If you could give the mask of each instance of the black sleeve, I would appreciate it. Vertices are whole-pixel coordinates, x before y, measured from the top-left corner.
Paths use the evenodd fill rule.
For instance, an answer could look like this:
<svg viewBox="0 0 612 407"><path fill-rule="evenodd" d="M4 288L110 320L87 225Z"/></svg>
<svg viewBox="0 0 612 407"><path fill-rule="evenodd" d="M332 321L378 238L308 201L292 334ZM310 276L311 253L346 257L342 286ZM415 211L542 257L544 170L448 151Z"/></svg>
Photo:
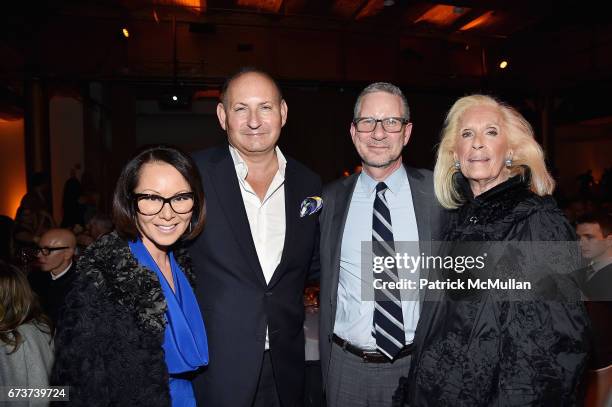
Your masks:
<svg viewBox="0 0 612 407"><path fill-rule="evenodd" d="M105 304L99 290L103 287L97 287L89 276L82 274L75 280L75 289L71 291L66 301L66 307L59 320L55 338L55 360L51 377L51 384L55 386L70 386L70 401L73 406L106 405L109 401L109 389L106 379L107 373L104 349L112 349L108 332L103 332L102 327L108 326L110 315L103 315L103 310L108 309L108 304Z"/></svg>
<svg viewBox="0 0 612 407"><path fill-rule="evenodd" d="M550 280L556 292L549 297L537 294L533 301L512 301L505 303L501 323L500 363L497 400L502 405L544 405L571 406L579 404L581 384L588 358L589 343L588 338L590 327L586 311L579 297L577 288L568 275L573 264L577 264L579 253L573 229L559 211L554 209L535 212L528 220L529 239L533 242L540 242L540 249L535 253L530 253L533 262L540 268L549 267L545 277Z"/></svg>

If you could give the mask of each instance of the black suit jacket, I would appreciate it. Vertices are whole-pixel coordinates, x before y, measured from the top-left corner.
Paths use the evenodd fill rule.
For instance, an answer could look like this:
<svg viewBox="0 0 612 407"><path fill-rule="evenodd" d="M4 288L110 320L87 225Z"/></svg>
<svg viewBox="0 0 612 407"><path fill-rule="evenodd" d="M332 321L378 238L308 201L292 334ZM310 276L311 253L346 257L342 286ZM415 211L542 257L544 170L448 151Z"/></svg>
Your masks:
<svg viewBox="0 0 612 407"><path fill-rule="evenodd" d="M251 406L263 358L267 325L269 330L270 351L280 398L283 406L293 406L302 404L304 374L303 291L306 278L314 259L316 269L318 262L318 229L317 214L299 218L300 206L305 197L320 195L321 183L318 176L295 160L288 158L285 174L285 203L286 233L281 261L270 282L266 284L253 241L233 162L227 145L193 154L202 176L206 202L207 219L204 231L193 244L190 249L198 282L196 292L207 330L210 360L209 367L194 380L198 404L203 406L226 407Z"/></svg>
<svg viewBox="0 0 612 407"><path fill-rule="evenodd" d="M597 271L588 281L583 280L582 288L587 300L585 304L587 312L591 321L592 335L592 353L589 367L592 369L600 369L612 365L612 328L610 324L610 318L612 315L612 301L612 263ZM582 268L583 273L582 278L587 277Z"/></svg>
<svg viewBox="0 0 612 407"><path fill-rule="evenodd" d="M320 252L321 273L320 294L320 339L319 344L324 387L326 386L331 353L332 339L336 314L337 297L340 268L340 257L343 235L350 202L359 174L354 174L346 178L335 181L324 188L323 195L324 208L320 218L321 235ZM422 251L427 254L432 252L432 247L426 243L440 238L442 209L438 204L434 195L432 175L431 171L405 167L409 181ZM417 327L417 333L426 319L421 314Z"/></svg>
<svg viewBox="0 0 612 407"><path fill-rule="evenodd" d="M57 280L52 280L50 272L46 272L35 270L28 275L28 279L32 288L40 298L42 309L50 317L54 324L57 324L60 314L65 306L66 298L73 287L76 276L76 268L74 260L68 271Z"/></svg>

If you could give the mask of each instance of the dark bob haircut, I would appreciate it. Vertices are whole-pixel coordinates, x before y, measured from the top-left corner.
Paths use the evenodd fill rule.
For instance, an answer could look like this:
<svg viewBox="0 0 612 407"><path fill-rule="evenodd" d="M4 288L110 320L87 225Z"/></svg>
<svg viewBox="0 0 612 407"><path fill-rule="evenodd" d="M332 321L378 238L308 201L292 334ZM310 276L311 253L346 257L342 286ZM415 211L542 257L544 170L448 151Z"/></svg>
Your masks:
<svg viewBox="0 0 612 407"><path fill-rule="evenodd" d="M181 237L188 240L195 238L203 229L205 220L205 199L201 180L198 169L192 159L185 153L174 147L163 145L157 145L145 148L136 154L124 167L119 178L114 192L112 213L117 233L122 237L131 241L135 240L139 235L136 218L137 213L133 193L138 183L140 170L144 164L155 162L167 163L175 168L186 180L194 194L194 207L191 220L191 229Z"/></svg>

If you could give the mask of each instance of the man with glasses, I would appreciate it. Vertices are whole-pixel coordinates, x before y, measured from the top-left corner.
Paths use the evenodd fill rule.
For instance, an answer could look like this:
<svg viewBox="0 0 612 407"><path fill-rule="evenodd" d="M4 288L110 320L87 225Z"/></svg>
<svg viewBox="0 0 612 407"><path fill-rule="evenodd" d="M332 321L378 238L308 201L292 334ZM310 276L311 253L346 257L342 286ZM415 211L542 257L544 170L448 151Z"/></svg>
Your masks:
<svg viewBox="0 0 612 407"><path fill-rule="evenodd" d="M358 97L354 109L354 118L350 127L351 138L362 161L362 171L332 183L324 188L323 197L325 208L320 219L321 231L321 270L320 347L324 386L328 405L342 407L389 406L400 377L408 375L415 334L420 318L420 305L418 291L410 295L392 289L382 292L362 282L373 280L373 263L362 264L362 250L371 245L372 255L390 255L394 250L394 242L410 242L429 241L438 237L440 211L434 196L431 171L410 168L402 164L402 151L410 139L412 127L407 100L399 88L389 83L374 83L365 88ZM396 267L391 267L375 278L398 279Z"/></svg>
<svg viewBox="0 0 612 407"><path fill-rule="evenodd" d="M35 250L39 270L32 271L28 277L33 290L39 295L45 313L56 323L66 296L72 287L75 276L75 265L73 261L76 245L75 235L69 230L56 228L49 230L42 235Z"/></svg>

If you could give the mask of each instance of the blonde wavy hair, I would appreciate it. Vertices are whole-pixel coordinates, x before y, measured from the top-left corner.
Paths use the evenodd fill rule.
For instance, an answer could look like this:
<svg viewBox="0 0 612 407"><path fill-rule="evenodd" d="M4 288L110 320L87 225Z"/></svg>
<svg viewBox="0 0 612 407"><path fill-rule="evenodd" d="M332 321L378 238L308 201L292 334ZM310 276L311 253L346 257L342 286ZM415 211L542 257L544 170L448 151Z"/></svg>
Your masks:
<svg viewBox="0 0 612 407"><path fill-rule="evenodd" d="M476 106L494 106L501 112L503 122L501 124L503 130L508 138L509 147L512 152L512 164L510 168L510 176L519 175L525 176L525 167L529 168L531 175L530 189L538 195L543 196L553 193L555 182L547 170L542 149L535 139L532 127L522 115L514 108L487 95L475 94L460 98L453 105L446 116L437 153L437 158L434 170L434 188L436 197L442 206L448 209L454 209L464 204L464 199L457 189L453 179L455 173L461 171L455 168L453 154L457 138L459 134L459 119L466 110Z"/></svg>

